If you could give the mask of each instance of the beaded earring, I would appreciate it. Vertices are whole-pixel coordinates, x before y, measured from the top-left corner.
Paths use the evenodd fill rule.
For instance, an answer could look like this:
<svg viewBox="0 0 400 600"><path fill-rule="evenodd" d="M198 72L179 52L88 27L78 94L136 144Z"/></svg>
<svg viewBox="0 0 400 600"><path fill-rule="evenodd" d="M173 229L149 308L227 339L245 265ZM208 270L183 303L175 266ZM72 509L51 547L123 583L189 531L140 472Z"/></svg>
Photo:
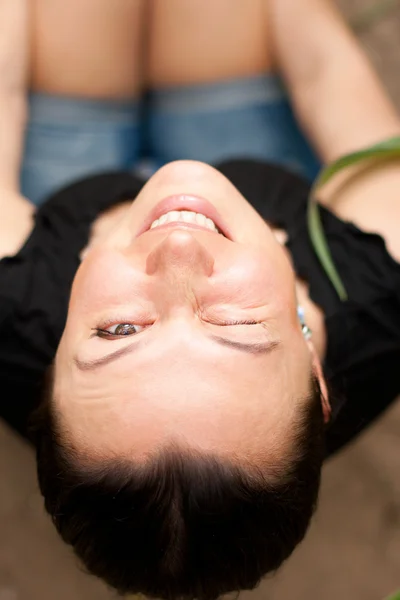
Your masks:
<svg viewBox="0 0 400 600"><path fill-rule="evenodd" d="M310 340L312 336L312 332L310 328L307 325L305 321L305 312L302 306L298 305L297 311L303 334L306 340Z"/></svg>

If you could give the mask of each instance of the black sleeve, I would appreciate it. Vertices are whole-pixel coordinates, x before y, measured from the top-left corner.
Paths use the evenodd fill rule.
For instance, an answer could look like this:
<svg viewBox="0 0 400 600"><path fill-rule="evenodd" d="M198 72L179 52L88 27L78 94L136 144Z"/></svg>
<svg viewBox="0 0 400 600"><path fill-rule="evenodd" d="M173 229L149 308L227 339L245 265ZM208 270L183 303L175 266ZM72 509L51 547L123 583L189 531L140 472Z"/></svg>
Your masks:
<svg viewBox="0 0 400 600"><path fill-rule="evenodd" d="M337 315L328 320L328 333L331 339L329 353L327 357L327 373L332 372L331 382L335 418L327 432L327 454L333 454L350 442L386 410L400 395L400 295L394 291L368 302L367 297L363 303L349 303L341 315Z"/></svg>
<svg viewBox="0 0 400 600"><path fill-rule="evenodd" d="M80 263L80 253L87 243L92 223L101 212L121 201L134 199L144 183L128 173L118 172L92 177L74 184L55 194L37 212L34 229L23 248L16 256L0 259L0 416L21 433L25 434L30 412L37 404L44 373L53 360L64 328L72 282Z"/></svg>

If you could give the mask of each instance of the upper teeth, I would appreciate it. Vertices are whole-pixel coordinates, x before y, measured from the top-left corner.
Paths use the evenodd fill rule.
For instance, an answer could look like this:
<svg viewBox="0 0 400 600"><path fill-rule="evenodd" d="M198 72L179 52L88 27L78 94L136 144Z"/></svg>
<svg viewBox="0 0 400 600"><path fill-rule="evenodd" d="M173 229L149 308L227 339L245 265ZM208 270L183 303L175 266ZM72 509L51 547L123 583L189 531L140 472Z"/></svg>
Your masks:
<svg viewBox="0 0 400 600"><path fill-rule="evenodd" d="M209 218L202 214L189 211L181 210L183 211L171 211L164 214L158 219L151 224L150 229L169 223L174 222L180 222L193 223L201 226L211 230L211 231L218 232L218 229L213 221Z"/></svg>

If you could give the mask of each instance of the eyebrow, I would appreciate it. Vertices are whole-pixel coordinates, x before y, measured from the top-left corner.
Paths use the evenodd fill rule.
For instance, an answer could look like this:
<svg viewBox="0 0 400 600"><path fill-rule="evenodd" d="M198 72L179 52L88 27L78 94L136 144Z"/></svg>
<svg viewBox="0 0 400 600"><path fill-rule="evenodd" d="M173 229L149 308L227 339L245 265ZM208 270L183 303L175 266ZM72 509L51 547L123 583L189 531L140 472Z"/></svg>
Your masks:
<svg viewBox="0 0 400 600"><path fill-rule="evenodd" d="M142 340L135 341L130 344L111 353L96 359L90 360L83 360L76 356L72 359L74 363L80 371L92 371L98 368L109 364L122 357L134 352L148 344ZM220 345L238 350L247 354L256 355L269 354L278 348L281 343L279 340L272 340L261 342L247 343L236 341L220 336L211 335L210 338Z"/></svg>
<svg viewBox="0 0 400 600"><path fill-rule="evenodd" d="M279 346L281 342L277 340L272 340L260 342L247 343L236 341L226 338L219 336L212 335L211 338L221 345L233 348L246 353L255 355L264 354L268 354L274 350Z"/></svg>

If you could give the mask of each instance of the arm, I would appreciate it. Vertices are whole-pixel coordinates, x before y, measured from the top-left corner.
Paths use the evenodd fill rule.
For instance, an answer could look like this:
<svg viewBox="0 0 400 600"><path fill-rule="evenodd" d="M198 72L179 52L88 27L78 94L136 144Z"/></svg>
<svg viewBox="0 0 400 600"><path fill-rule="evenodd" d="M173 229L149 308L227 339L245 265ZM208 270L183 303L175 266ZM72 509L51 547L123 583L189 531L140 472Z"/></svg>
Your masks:
<svg viewBox="0 0 400 600"><path fill-rule="evenodd" d="M22 147L26 113L26 94L28 30L27 0L0 0L0 185L18 190L18 174Z"/></svg>
<svg viewBox="0 0 400 600"><path fill-rule="evenodd" d="M325 162L330 162L342 155L380 141L389 137L400 134L400 122L395 110L368 61L331 0L269 0L267 6L270 16L276 61L287 83L298 118L305 131ZM389 249L396 259L400 261L400 237L398 233L400 225L400 162L393 162L347 174L326 190L321 200L342 218L352 221L365 230L377 232L385 238Z"/></svg>
<svg viewBox="0 0 400 600"><path fill-rule="evenodd" d="M399 120L395 110L361 48L331 0L269 0L269 6L274 46L274 57L287 82L299 121L315 146L324 162L330 162L342 155L379 141L386 137L400 134Z"/></svg>
<svg viewBox="0 0 400 600"><path fill-rule="evenodd" d="M0 217L0 257L16 252L30 231L33 209L29 202L20 195L18 189L19 170L22 151L24 131L26 116L26 100L28 41L28 0L0 0Z"/></svg>

